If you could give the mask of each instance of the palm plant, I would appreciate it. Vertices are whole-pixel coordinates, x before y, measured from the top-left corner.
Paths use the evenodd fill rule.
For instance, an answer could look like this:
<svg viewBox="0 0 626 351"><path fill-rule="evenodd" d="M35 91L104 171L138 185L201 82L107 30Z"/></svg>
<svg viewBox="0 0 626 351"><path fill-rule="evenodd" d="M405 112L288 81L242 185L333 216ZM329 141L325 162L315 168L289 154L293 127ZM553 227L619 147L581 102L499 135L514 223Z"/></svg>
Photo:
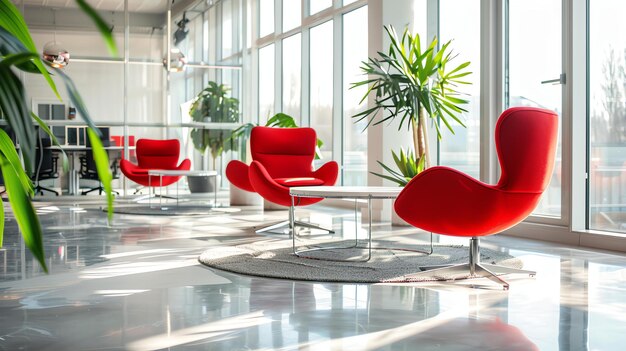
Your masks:
<svg viewBox="0 0 626 351"><path fill-rule="evenodd" d="M393 150L392 152L392 156L398 170L394 170L379 161L376 162L391 175L386 175L373 172L370 173L378 176L396 183L400 186L404 186L415 176L424 170L425 158L416 158L411 150L406 152L402 148L398 156Z"/></svg>
<svg viewBox="0 0 626 351"><path fill-rule="evenodd" d="M451 41L446 42L437 52L437 38L433 39L429 46L423 52L419 34L412 35L407 27L400 39L392 26L384 26L391 42L388 53L378 52L379 58L371 58L360 67L368 79L352 84L352 88L364 85L370 85L361 102L371 94L375 95L374 106L353 116L358 121L368 119L367 127L400 118L398 129L406 128L411 130L415 155L410 162L417 164L422 163L424 169L430 166L428 138L427 133L426 116L430 117L437 131L438 138L441 138L441 122L454 134L451 119L465 128L463 121L458 118L458 114L466 111L462 106L470 101L458 97L462 94L457 89L458 84L471 84L461 79L472 73L465 70L471 62L464 62L450 70L450 62L455 56L450 48ZM407 175L402 175L398 179L402 179Z"/></svg>
<svg viewBox="0 0 626 351"><path fill-rule="evenodd" d="M61 70L51 66L41 59L21 13L9 0L0 0L0 114L6 121L10 129L15 133L21 156L16 152L17 148L6 132L0 130L0 166L5 183L5 187L11 207L26 245L47 273L47 267L45 261L42 237L42 228L32 203L33 185L28 175L33 172L36 147L36 134L35 123L50 136L53 142L58 146L58 142L47 126L31 111L27 102L25 89L17 74L18 70L30 74L40 74L47 82L60 101L61 99L51 75L55 75L63 79L70 99L88 125L88 134L92 146L98 173L106 192L108 207L108 220L112 220L112 208L111 175L108 158L100 139L101 133L93 122L83 101L73 81ZM75 0L78 5L94 22L103 36L112 55L117 55L115 43L106 23L84 0ZM0 246L2 246L5 216L4 207L0 205ZM65 170L67 167L67 156L63 154Z"/></svg>

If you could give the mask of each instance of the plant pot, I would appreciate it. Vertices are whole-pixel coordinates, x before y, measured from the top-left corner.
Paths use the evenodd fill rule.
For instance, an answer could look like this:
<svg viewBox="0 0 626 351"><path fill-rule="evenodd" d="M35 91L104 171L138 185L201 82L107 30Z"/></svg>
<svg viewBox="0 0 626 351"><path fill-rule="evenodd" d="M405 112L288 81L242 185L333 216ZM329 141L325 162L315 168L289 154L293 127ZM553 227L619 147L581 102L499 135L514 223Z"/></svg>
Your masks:
<svg viewBox="0 0 626 351"><path fill-rule="evenodd" d="M231 184L230 187L230 206L262 206L262 197L256 193L243 190Z"/></svg>
<svg viewBox="0 0 626 351"><path fill-rule="evenodd" d="M214 192L218 189L217 184L219 184L219 176L187 176L187 182L190 193L210 193Z"/></svg>

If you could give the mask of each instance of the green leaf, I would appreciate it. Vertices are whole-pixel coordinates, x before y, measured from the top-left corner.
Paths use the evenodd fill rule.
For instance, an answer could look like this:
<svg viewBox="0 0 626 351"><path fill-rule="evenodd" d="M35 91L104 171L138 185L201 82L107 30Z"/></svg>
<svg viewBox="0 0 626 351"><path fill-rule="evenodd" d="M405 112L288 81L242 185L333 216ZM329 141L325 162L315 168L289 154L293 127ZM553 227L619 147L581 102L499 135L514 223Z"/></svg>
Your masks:
<svg viewBox="0 0 626 351"><path fill-rule="evenodd" d="M23 168L18 154L16 150L15 146L9 136L4 130L0 129L0 153L4 156L15 172L18 176L23 187L28 193L31 197L33 194L33 186L32 182L30 178L26 173Z"/></svg>
<svg viewBox="0 0 626 351"><path fill-rule="evenodd" d="M2 203L0 207L0 247L4 246L3 245L3 238L5 223L5 219L4 204ZM1 198L0 201L2 201Z"/></svg>
<svg viewBox="0 0 626 351"><path fill-rule="evenodd" d="M0 158L0 164L10 204L16 220L23 236L25 244L40 264L43 270L47 273L48 271L45 260L45 254L43 246L42 233L42 229L34 207L30 201L30 197L27 190L23 186L19 177L14 168L3 154Z"/></svg>
<svg viewBox="0 0 626 351"><path fill-rule="evenodd" d="M111 186L112 176L109 161L107 153L104 149L99 135L95 131L88 127L87 132L91 145L98 175L106 194L107 200L107 217L110 225L112 221L113 215L113 205L112 184Z"/></svg>
<svg viewBox="0 0 626 351"><path fill-rule="evenodd" d="M277 113L267 121L265 126L271 127L292 128L296 128L298 127L293 117L283 113Z"/></svg>
<svg viewBox="0 0 626 351"><path fill-rule="evenodd" d="M396 178L389 176L373 172L369 172L372 174L382 178L385 179L389 180L396 183L400 186L402 187L406 185L407 183L407 181L405 179L401 178Z"/></svg>
<svg viewBox="0 0 626 351"><path fill-rule="evenodd" d="M94 23L104 39L108 49L111 56L116 57L118 56L117 46L108 24L101 17L86 1L82 0L76 0L76 2L83 11L85 13L89 16Z"/></svg>
<svg viewBox="0 0 626 351"><path fill-rule="evenodd" d="M21 150L24 157L26 170L30 175L34 169L35 148L35 139L36 133L30 115L28 105L26 101L24 88L21 81L9 67L4 65L0 65L0 110L3 112L8 124L14 132L21 147Z"/></svg>
<svg viewBox="0 0 626 351"><path fill-rule="evenodd" d="M395 171L381 162L379 161L376 162L382 167L382 168L388 172L393 176L398 178L402 178L402 174Z"/></svg>

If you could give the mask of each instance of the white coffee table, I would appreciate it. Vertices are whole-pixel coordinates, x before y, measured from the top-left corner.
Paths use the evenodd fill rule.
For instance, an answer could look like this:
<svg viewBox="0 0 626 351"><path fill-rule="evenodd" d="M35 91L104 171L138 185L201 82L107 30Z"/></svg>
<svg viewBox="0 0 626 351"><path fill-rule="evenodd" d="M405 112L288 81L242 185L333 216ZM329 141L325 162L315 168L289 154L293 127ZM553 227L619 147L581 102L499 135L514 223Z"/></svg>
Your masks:
<svg viewBox="0 0 626 351"><path fill-rule="evenodd" d="M302 250L298 250L296 244L296 234L294 229L295 213L295 202L297 197L318 198L328 198L351 199L355 199L355 226L358 230L357 222L358 206L357 200L362 199L366 199L368 203L368 227L367 248L367 257L361 261L369 261L371 257L372 245L372 199L395 199L404 188L398 187L360 186L305 186L303 187L294 187L290 188L290 192L292 204L290 208L290 227L292 231L292 242L294 254L300 257L323 259L318 257L308 256L304 253L315 251L358 248L358 239L355 234L355 241L353 246L343 247L319 247ZM346 261L338 259L329 259L325 258L325 260L340 261ZM424 251L401 249L403 250L420 252ZM432 252L432 233L431 235L431 254Z"/></svg>
<svg viewBox="0 0 626 351"><path fill-rule="evenodd" d="M154 169L148 171L148 184L151 184L151 178L154 176L159 177L160 188L162 185L162 181L164 176L202 176L213 177L217 178L217 171L191 170L164 170ZM217 181L215 181L216 187L214 190L214 206L217 206ZM178 184L178 180L176 183L176 205L178 206L179 199ZM163 210L162 201L162 197L159 197L159 206L161 210ZM150 200L151 199L151 192L152 187L150 185L149 189ZM151 200L149 201L149 205L151 208Z"/></svg>

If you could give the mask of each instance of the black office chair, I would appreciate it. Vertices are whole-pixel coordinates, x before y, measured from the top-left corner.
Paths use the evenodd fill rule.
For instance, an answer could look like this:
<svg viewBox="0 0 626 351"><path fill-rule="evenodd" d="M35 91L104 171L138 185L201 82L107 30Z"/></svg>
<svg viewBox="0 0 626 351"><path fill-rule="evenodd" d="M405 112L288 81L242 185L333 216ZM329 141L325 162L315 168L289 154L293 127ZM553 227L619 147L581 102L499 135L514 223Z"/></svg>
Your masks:
<svg viewBox="0 0 626 351"><path fill-rule="evenodd" d="M35 183L34 193L40 193L42 196L46 190L59 196L59 192L51 188L41 186L40 181L59 178L59 173L57 172L58 160L59 158L54 151L49 148L52 144L51 139L43 137L39 134L38 141L38 146L36 150L36 156L35 160L36 172L30 177Z"/></svg>
<svg viewBox="0 0 626 351"><path fill-rule="evenodd" d="M98 176L96 165L93 154L93 151L89 148L92 146L88 137L86 141L87 150L84 156L79 157L80 163L80 168L79 173L80 179L89 180L93 180L98 182L98 186L89 189L81 192L82 195L86 195L97 190L100 196L104 191L103 186ZM113 179L119 179L119 165L120 159L119 155L111 157L114 153L120 153L115 151L113 152L109 152L109 158L111 162L110 167ZM110 140L105 136L102 141L103 146L106 147L110 146ZM116 191L112 191L118 195L120 194ZM102 133L108 135L108 129L106 133ZM100 129L104 131L104 128Z"/></svg>

